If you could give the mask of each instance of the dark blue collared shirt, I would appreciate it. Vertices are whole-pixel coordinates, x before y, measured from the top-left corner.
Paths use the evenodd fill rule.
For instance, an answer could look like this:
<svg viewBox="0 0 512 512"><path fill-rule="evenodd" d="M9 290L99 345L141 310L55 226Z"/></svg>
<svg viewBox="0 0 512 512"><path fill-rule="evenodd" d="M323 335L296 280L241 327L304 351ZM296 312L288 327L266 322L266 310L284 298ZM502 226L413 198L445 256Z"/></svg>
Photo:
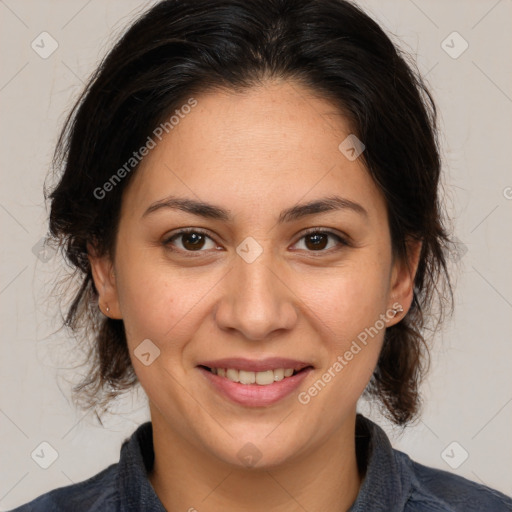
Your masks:
<svg viewBox="0 0 512 512"><path fill-rule="evenodd" d="M358 413L356 424L356 444L358 463L365 473L358 497L347 512L512 512L512 499L499 492L449 472L425 466L413 461L403 452L393 449L386 434L378 425ZM122 444L119 462L111 465L96 475L82 482L53 490L10 512L134 512L143 511L166 512L147 477L154 460L151 421L138 427L131 437ZM191 506L201 511L200 502Z"/></svg>

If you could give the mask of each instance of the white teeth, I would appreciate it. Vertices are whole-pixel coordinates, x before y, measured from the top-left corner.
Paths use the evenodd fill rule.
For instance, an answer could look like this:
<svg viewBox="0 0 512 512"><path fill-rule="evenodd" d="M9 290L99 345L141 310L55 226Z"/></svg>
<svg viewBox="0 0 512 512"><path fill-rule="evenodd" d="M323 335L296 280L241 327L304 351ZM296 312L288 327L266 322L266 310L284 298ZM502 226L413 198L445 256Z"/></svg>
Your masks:
<svg viewBox="0 0 512 512"><path fill-rule="evenodd" d="M273 371L274 377L274 381L279 381L283 379L285 374L285 370L283 369L277 369Z"/></svg>
<svg viewBox="0 0 512 512"><path fill-rule="evenodd" d="M256 374L255 372L239 370L238 374L239 382L243 384L254 384L256 381Z"/></svg>
<svg viewBox="0 0 512 512"><path fill-rule="evenodd" d="M226 377L234 382L239 382L239 374L238 370L234 369L226 369Z"/></svg>
<svg viewBox="0 0 512 512"><path fill-rule="evenodd" d="M294 369L289 368L285 369L281 368L279 369L256 372L233 369L211 368L212 373L222 377L225 377L231 381L243 384L249 384L268 385L282 380L293 375Z"/></svg>
<svg viewBox="0 0 512 512"><path fill-rule="evenodd" d="M255 380L257 384L261 385L265 385L272 384L275 380L274 372L273 370L269 370L267 371L259 372L255 373Z"/></svg>

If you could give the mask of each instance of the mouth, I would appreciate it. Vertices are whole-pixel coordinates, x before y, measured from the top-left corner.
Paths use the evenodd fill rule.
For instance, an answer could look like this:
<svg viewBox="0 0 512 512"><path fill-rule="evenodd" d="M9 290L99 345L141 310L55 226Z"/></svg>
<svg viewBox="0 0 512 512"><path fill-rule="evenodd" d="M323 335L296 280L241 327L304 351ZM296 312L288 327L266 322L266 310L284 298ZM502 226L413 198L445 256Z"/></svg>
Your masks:
<svg viewBox="0 0 512 512"><path fill-rule="evenodd" d="M211 373L220 377L224 377L232 382L248 385L254 384L262 386L267 386L291 377L296 375L312 367L313 366L307 366L298 370L291 368L279 368L262 371L248 371L235 368L221 368L198 365L203 369L211 372Z"/></svg>
<svg viewBox="0 0 512 512"><path fill-rule="evenodd" d="M232 358L213 361L203 361L197 367L211 386L211 388L225 398L240 405L251 407L263 407L271 405L291 394L297 389L306 377L315 368L311 364L301 361L279 358L272 358L258 361L239 358Z"/></svg>

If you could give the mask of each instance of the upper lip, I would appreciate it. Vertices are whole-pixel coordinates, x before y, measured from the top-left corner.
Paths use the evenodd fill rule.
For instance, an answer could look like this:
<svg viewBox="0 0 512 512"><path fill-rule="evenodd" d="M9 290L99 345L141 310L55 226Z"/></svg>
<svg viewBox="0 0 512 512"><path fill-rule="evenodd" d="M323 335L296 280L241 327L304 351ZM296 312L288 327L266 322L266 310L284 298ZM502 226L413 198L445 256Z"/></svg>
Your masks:
<svg viewBox="0 0 512 512"><path fill-rule="evenodd" d="M198 366L205 366L209 368L228 368L246 371L260 372L277 369L294 369L295 371L299 371L307 367L312 366L310 363L293 359L276 357L269 358L258 360L252 360L244 358L226 358L214 360L203 361L198 364Z"/></svg>

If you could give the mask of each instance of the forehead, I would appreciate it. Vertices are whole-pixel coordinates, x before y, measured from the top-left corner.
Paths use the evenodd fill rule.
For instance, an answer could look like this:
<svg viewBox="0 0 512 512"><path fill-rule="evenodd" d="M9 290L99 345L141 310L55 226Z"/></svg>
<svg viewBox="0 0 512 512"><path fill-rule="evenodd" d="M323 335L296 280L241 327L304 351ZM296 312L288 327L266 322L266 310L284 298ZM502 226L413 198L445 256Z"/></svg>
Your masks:
<svg viewBox="0 0 512 512"><path fill-rule="evenodd" d="M196 106L180 116L178 122L162 138L144 159L125 193L124 204L130 202L130 212L139 212L151 202L161 199L167 194L180 195L208 200L219 204L228 202L230 210L261 215L273 208L285 207L302 199L307 200L336 193L358 202L364 202L378 213L384 207L383 198L360 159L349 160L338 147L351 133L348 121L330 102L291 82L276 82L239 93L220 91L195 96Z"/></svg>

